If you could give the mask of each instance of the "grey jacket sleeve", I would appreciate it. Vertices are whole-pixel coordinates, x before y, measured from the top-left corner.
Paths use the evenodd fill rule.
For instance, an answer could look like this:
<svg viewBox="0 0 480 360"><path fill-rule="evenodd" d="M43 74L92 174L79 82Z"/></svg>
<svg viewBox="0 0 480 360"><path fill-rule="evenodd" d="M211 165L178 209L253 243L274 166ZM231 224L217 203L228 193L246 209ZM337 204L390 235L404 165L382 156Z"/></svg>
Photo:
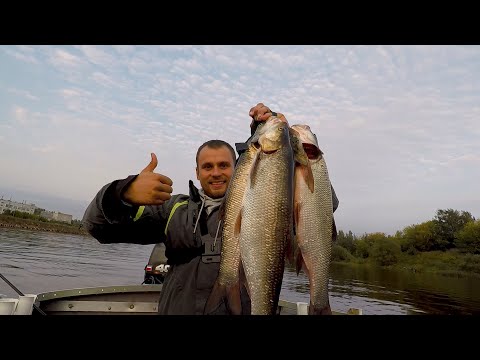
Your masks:
<svg viewBox="0 0 480 360"><path fill-rule="evenodd" d="M136 174L121 180L117 180L103 186L88 206L86 210L82 221L85 228L91 235L101 243L122 243L153 244L165 241L164 229L167 221L168 202L160 206L133 206L126 203L121 200L121 195L124 190L136 177Z"/></svg>

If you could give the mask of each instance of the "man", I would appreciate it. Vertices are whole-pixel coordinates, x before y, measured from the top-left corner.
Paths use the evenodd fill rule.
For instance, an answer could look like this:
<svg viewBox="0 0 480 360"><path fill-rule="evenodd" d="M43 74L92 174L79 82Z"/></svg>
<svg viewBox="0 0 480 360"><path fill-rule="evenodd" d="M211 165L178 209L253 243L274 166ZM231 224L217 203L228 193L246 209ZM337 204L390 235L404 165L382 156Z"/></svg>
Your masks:
<svg viewBox="0 0 480 360"><path fill-rule="evenodd" d="M189 185L189 194L172 195L172 179L154 172L157 165L157 157L152 152L150 163L137 175L132 175L105 185L98 193L86 210L83 220L86 230L101 243L121 243L154 244L164 241L168 262L171 266L163 284L158 307L160 314L203 314L204 307L219 271L221 243L221 227L217 217L219 208L233 174L236 156L232 147L226 142L219 140L209 140L198 149L196 157L196 174L201 186L198 190L190 180ZM252 135L259 121L266 121L273 113L269 108L260 103L250 110ZM247 295L243 293L242 304L248 308L249 300ZM224 305L217 310L217 314L228 314ZM239 154L243 151L242 144L236 144ZM274 114L282 119L286 120L282 114Z"/></svg>

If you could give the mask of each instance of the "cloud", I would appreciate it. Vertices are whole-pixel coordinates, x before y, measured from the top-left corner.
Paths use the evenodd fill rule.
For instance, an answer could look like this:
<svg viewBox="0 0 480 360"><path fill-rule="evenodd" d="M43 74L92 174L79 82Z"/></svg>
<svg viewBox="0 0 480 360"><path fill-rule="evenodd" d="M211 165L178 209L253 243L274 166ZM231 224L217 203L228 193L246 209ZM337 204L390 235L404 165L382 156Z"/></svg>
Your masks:
<svg viewBox="0 0 480 360"><path fill-rule="evenodd" d="M99 47L86 45L82 45L78 46L75 46L75 48L79 49L83 54L85 56L86 60L96 65L98 65L104 68L111 67L114 63L114 57L110 54ZM128 54L128 49L127 52Z"/></svg>
<svg viewBox="0 0 480 360"><path fill-rule="evenodd" d="M33 55L29 54L27 54L17 51L7 48L5 49L3 49L5 53L15 58L24 62L35 64L38 64L39 62Z"/></svg>
<svg viewBox="0 0 480 360"><path fill-rule="evenodd" d="M480 175L479 158L480 74L478 70L480 47L433 46L161 46L55 46L4 48L0 62L29 56L38 62L28 82L21 81L32 63L18 61L5 82L5 90L0 101L0 118L8 119L1 127L0 151L11 153L12 160L0 158L0 166L11 168L11 173L0 175L0 182L36 187L40 190L88 201L103 183L135 173L147 165L151 150L159 156L159 170L176 180L175 191L187 191L188 178L195 180L194 165L196 148L208 139L221 138L232 144L246 140L250 136L248 109L261 101L276 111L285 113L290 123L308 123L317 135L327 161L329 172L341 204L336 214L340 229L355 231L394 231L407 223L428 220L436 206L468 197L471 210L479 199L475 181ZM16 165L18 158L28 158L40 181L33 185L23 180L29 172ZM68 171L55 178L59 164L67 164ZM64 189L65 182L72 185Z"/></svg>
<svg viewBox="0 0 480 360"><path fill-rule="evenodd" d="M30 100L38 101L39 99L38 97L33 95L29 92L24 90L21 90L13 88L9 88L7 91L11 93L19 95L24 97Z"/></svg>
<svg viewBox="0 0 480 360"><path fill-rule="evenodd" d="M27 123L28 117L28 110L25 108L18 106L14 106L12 110L12 114L14 119L19 123L23 125L24 125Z"/></svg>
<svg viewBox="0 0 480 360"><path fill-rule="evenodd" d="M31 151L42 153L50 153L54 151L56 151L56 147L54 145L48 144L50 145L46 145L39 147L35 147L35 146L31 148L33 150Z"/></svg>
<svg viewBox="0 0 480 360"><path fill-rule="evenodd" d="M68 51L61 49L54 49L50 55L49 61L55 66L63 67L68 68L75 68L80 66L84 64L84 61L77 56Z"/></svg>

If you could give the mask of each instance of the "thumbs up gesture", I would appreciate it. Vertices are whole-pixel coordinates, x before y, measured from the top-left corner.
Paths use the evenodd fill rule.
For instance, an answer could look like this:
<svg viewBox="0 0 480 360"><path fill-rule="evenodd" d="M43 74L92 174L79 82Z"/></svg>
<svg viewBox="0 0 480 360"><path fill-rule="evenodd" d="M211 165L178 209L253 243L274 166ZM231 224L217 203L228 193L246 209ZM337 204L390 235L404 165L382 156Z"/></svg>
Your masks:
<svg viewBox="0 0 480 360"><path fill-rule="evenodd" d="M163 175L153 172L158 163L156 155L151 152L151 161L140 173L136 178L128 187L123 194L122 198L129 203L136 205L161 205L167 200L171 198L172 188L173 183L171 179Z"/></svg>

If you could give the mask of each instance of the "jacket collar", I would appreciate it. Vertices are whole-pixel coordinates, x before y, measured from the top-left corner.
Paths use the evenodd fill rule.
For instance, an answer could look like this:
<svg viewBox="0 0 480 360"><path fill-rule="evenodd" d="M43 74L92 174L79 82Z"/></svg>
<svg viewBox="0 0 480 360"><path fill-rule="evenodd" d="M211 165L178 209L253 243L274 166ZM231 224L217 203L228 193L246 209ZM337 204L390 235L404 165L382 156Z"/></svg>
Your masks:
<svg viewBox="0 0 480 360"><path fill-rule="evenodd" d="M189 180L189 195L192 200L196 202L200 202L201 200L201 199L198 188L195 186L192 180Z"/></svg>

